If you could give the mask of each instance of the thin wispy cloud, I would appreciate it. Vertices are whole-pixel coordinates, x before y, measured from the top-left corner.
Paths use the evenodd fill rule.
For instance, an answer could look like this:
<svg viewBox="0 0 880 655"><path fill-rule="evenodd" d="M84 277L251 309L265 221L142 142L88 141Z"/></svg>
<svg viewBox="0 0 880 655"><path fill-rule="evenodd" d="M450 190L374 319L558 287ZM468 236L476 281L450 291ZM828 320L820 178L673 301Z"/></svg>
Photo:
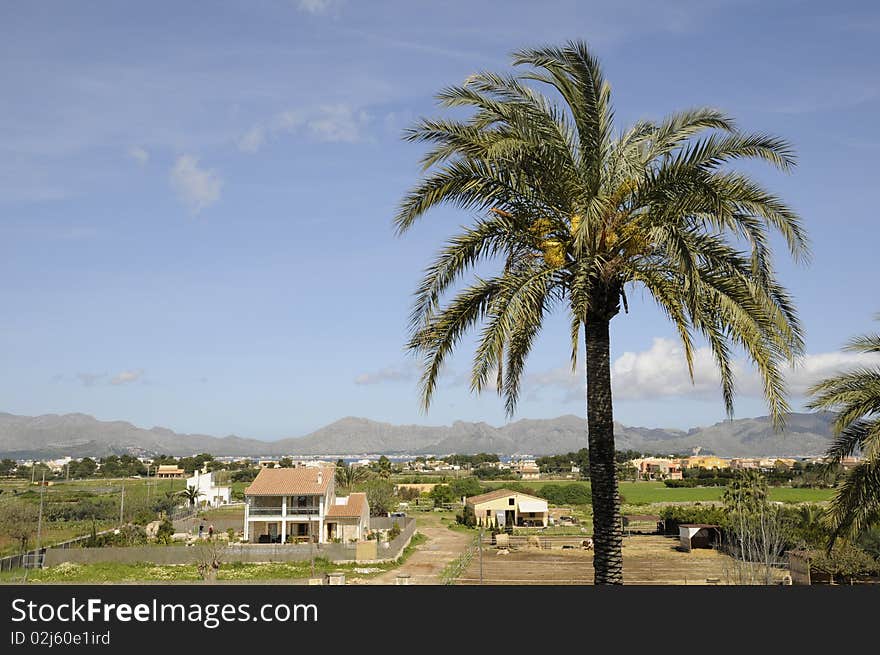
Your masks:
<svg viewBox="0 0 880 655"><path fill-rule="evenodd" d="M128 149L127 153L128 157L135 161L139 164L143 165L147 163L150 159L150 155L148 151L141 147L137 146L133 146Z"/></svg>
<svg viewBox="0 0 880 655"><path fill-rule="evenodd" d="M239 139L238 144L239 149L245 152L251 153L256 152L261 148L265 141L265 131L263 127L259 126L255 126L249 130Z"/></svg>
<svg viewBox="0 0 880 655"><path fill-rule="evenodd" d="M312 109L288 110L277 114L264 123L255 124L238 139L238 146L241 151L254 154L271 141L283 135L304 135L317 142L332 143L355 143L367 140L369 127L372 121L370 114L363 109L344 103L322 105Z"/></svg>
<svg viewBox="0 0 880 655"><path fill-rule="evenodd" d="M182 202L187 205L193 213L198 213L214 203L219 199L223 182L215 171L205 169L199 166L199 161L195 156L184 154L177 159L170 173L170 181L172 187Z"/></svg>
<svg viewBox="0 0 880 655"><path fill-rule="evenodd" d="M119 373L110 380L110 384L115 385L121 385L135 382L142 378L144 372L141 368L136 370L126 370Z"/></svg>
<svg viewBox="0 0 880 655"><path fill-rule="evenodd" d="M358 385L372 385L393 382L400 382L414 380L416 373L415 366L401 365L399 366L387 367L376 371L363 373L355 377L354 383Z"/></svg>
<svg viewBox="0 0 880 655"><path fill-rule="evenodd" d="M297 8L301 11L315 15L326 14L333 8L337 8L339 4L338 0L298 0L297 4Z"/></svg>
<svg viewBox="0 0 880 655"><path fill-rule="evenodd" d="M87 387L105 386L106 385L119 386L133 383L143 379L144 373L144 369L130 369L124 370L112 376L106 373L100 373L80 372L76 373L75 378L82 386ZM54 377L53 381L59 382L64 380L66 377L60 374Z"/></svg>
<svg viewBox="0 0 880 655"><path fill-rule="evenodd" d="M360 141L364 138L364 129L370 121L370 116L364 110L357 110L346 104L335 104L321 107L317 116L308 121L308 130L318 141L354 143Z"/></svg>

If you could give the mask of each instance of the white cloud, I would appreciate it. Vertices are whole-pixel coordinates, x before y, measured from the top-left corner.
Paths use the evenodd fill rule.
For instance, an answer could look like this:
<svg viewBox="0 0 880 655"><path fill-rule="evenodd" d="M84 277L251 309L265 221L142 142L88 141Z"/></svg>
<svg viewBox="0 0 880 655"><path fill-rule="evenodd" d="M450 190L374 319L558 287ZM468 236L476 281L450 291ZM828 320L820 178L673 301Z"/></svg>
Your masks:
<svg viewBox="0 0 880 655"><path fill-rule="evenodd" d="M639 399L651 397L676 396L695 394L708 394L718 391L720 380L709 347L695 349L693 360L693 384L689 377L683 349L679 343L669 339L655 338L650 349L642 352L625 352L614 361L612 367L612 383L615 394L621 399ZM737 362L733 369L739 374L740 368Z"/></svg>
<svg viewBox="0 0 880 655"><path fill-rule="evenodd" d="M260 126L254 126L239 139L238 145L240 150L252 153L258 151L265 141L265 130Z"/></svg>
<svg viewBox="0 0 880 655"><path fill-rule="evenodd" d="M238 147L242 152L255 153L278 134L294 134L304 129L307 134L317 141L351 143L362 141L365 137L365 130L371 122L371 116L365 111L343 103L329 105L325 105L309 110L289 110L278 113L266 122L256 124L241 136L238 141Z"/></svg>
<svg viewBox="0 0 880 655"><path fill-rule="evenodd" d="M143 372L142 368L137 370L126 370L119 373L110 380L110 383L114 385L120 385L135 382L143 376Z"/></svg>
<svg viewBox="0 0 880 655"><path fill-rule="evenodd" d="M876 354L837 352L819 353L805 356L796 368L787 372L787 379L791 392L797 394L804 394L810 386L823 379L859 366L875 366L880 365L880 355Z"/></svg>
<svg viewBox="0 0 880 655"><path fill-rule="evenodd" d="M311 134L320 141L353 143L362 140L363 130L369 122L370 118L368 114L362 110L356 110L345 104L322 106L318 116L309 120L308 127Z"/></svg>
<svg viewBox="0 0 880 655"><path fill-rule="evenodd" d="M138 146L133 146L129 148L127 153L130 158L134 160L138 163L142 165L146 164L149 160L150 156L149 152L143 148Z"/></svg>
<svg viewBox="0 0 880 655"><path fill-rule="evenodd" d="M403 365L398 367L387 367L377 371L360 374L354 379L354 383L358 385L370 385L388 382L394 382L407 381L414 378L415 368L412 366Z"/></svg>
<svg viewBox="0 0 880 655"><path fill-rule="evenodd" d="M648 350L637 352L625 352L612 362L612 388L617 400L640 400L687 396L708 398L720 394L720 379L711 350L707 347L697 348L694 353L694 380L690 380L682 347L678 341L656 337ZM784 373L790 394L803 396L811 385L825 378L858 365L880 364L880 356L852 353L830 352L805 355L795 367L785 369ZM574 375L568 366L527 375L525 388L544 387L563 389L567 400L582 397L585 384L582 366ZM735 360L733 366L738 394L757 397L762 394L762 384L752 365L744 360Z"/></svg>
<svg viewBox="0 0 880 655"><path fill-rule="evenodd" d="M276 115L272 122L272 127L274 131L293 131L300 126L304 122L305 118L302 112L293 110L287 110Z"/></svg>
<svg viewBox="0 0 880 655"><path fill-rule="evenodd" d="M306 12L315 15L326 13L335 4L335 0L298 0L298 10Z"/></svg>
<svg viewBox="0 0 880 655"><path fill-rule="evenodd" d="M222 185L222 181L215 171L207 170L200 168L196 157L186 154L179 157L171 171L170 176L171 185L182 201L190 207L191 211L197 213L216 202L219 198Z"/></svg>

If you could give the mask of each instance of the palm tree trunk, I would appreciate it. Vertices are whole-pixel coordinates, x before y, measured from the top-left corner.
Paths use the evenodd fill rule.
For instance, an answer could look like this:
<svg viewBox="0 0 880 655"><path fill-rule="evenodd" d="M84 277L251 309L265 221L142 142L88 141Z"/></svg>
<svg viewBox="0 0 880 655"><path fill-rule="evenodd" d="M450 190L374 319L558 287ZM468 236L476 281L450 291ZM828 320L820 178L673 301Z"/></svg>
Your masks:
<svg viewBox="0 0 880 655"><path fill-rule="evenodd" d="M613 409L610 372L610 350L609 319L602 317L589 317L585 324L585 330L589 464L593 511L594 571L594 584L623 584L622 549L622 527L620 513L620 500L616 476L613 424Z"/></svg>

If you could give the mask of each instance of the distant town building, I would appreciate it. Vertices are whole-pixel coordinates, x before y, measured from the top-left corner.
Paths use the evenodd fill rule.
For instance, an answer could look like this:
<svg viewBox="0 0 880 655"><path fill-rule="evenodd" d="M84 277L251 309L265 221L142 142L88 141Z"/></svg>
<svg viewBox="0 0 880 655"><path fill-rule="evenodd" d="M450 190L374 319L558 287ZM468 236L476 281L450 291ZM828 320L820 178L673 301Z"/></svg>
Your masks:
<svg viewBox="0 0 880 655"><path fill-rule="evenodd" d="M525 459L514 462L512 462L510 468L521 475L522 479L527 480L533 480L540 479L541 475L540 470L535 461L531 459Z"/></svg>
<svg viewBox="0 0 880 655"><path fill-rule="evenodd" d="M178 479L186 477L185 471L176 465L159 465L155 477L162 479Z"/></svg>
<svg viewBox="0 0 880 655"><path fill-rule="evenodd" d="M863 458L858 456L850 456L846 457L843 457L840 462L841 465L844 469L849 470L857 465L862 462Z"/></svg>
<svg viewBox="0 0 880 655"><path fill-rule="evenodd" d="M730 462L722 458L710 455L702 455L696 454L693 456L685 458L682 462L684 468L719 469L717 470L730 468Z"/></svg>
<svg viewBox="0 0 880 655"><path fill-rule="evenodd" d="M682 470L680 461L678 459L668 458L647 457L629 461L631 465L638 469L639 475L642 479L649 480L678 480L682 479Z"/></svg>

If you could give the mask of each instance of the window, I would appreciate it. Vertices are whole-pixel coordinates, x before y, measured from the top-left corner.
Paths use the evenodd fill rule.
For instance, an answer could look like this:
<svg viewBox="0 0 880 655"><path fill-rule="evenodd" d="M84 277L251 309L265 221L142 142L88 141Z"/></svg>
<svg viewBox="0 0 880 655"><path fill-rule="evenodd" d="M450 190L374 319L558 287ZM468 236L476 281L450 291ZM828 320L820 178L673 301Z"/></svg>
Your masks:
<svg viewBox="0 0 880 655"><path fill-rule="evenodd" d="M491 517L491 511L492 510L488 509L486 511L486 517Z"/></svg>
<svg viewBox="0 0 880 655"><path fill-rule="evenodd" d="M512 506L515 504L515 499L516 498L513 497L509 498L508 503L511 507Z"/></svg>

